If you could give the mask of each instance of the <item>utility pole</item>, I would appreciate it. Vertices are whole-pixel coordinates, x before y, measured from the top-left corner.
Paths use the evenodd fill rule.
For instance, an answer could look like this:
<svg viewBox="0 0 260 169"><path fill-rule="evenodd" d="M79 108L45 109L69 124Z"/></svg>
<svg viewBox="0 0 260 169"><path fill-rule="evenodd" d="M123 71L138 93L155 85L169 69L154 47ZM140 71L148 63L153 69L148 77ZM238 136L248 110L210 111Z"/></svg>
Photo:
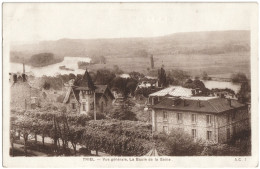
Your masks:
<svg viewBox="0 0 260 169"><path fill-rule="evenodd" d="M94 92L94 119L96 122L96 100L95 89Z"/></svg>

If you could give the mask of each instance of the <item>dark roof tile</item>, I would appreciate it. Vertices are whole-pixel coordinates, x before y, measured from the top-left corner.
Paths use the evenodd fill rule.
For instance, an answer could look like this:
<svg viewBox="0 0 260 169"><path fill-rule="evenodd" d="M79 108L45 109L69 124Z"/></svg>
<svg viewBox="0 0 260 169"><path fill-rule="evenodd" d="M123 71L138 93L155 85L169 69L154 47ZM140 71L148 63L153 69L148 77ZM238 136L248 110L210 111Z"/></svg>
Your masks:
<svg viewBox="0 0 260 169"><path fill-rule="evenodd" d="M215 98L207 100L200 100L184 99L183 99L166 98L159 103L153 106L152 107L152 108L159 109L168 109L172 110L189 111L197 112L212 113L217 113L224 112L229 110L238 108L243 107L246 105L242 104L235 100L231 100L231 107L227 99L221 98ZM185 106L184 104L184 100L185 100Z"/></svg>

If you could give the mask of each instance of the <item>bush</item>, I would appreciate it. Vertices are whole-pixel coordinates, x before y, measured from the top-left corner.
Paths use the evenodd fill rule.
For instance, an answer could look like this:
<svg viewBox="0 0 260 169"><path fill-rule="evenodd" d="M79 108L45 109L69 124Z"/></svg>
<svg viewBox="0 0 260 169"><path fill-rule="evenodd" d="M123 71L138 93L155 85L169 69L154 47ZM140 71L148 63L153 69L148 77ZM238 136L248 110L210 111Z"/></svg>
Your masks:
<svg viewBox="0 0 260 169"><path fill-rule="evenodd" d="M106 117L103 113L97 112L96 113L96 119L99 120L106 119ZM94 111L90 111L92 112L88 112L90 113L88 115L90 119L94 119Z"/></svg>
<svg viewBox="0 0 260 169"><path fill-rule="evenodd" d="M112 118L122 120L126 120L137 121L136 114L129 110L125 110L127 111L114 111L111 115Z"/></svg>
<svg viewBox="0 0 260 169"><path fill-rule="evenodd" d="M50 83L49 83L45 81L42 87L46 90L49 90L51 86Z"/></svg>
<svg viewBox="0 0 260 169"><path fill-rule="evenodd" d="M170 133L167 139L166 144L170 152L170 155L173 156L190 156L197 155L201 154L201 153L203 149L203 143L199 140L198 140L195 142L192 137L188 134L181 130L175 129L173 129Z"/></svg>

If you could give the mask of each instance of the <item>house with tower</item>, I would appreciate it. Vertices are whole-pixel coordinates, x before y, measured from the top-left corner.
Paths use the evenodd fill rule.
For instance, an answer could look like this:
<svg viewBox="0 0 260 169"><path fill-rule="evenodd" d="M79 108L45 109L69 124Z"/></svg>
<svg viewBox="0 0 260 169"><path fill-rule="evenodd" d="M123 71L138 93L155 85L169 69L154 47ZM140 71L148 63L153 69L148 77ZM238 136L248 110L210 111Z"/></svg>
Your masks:
<svg viewBox="0 0 260 169"><path fill-rule="evenodd" d="M112 104L114 97L107 85L95 85L92 80L91 76L90 76L88 71L86 70L83 76L79 81L71 83L70 82L63 102L66 105L67 109L73 112L81 114L87 114L92 111L94 111L102 113L107 113Z"/></svg>

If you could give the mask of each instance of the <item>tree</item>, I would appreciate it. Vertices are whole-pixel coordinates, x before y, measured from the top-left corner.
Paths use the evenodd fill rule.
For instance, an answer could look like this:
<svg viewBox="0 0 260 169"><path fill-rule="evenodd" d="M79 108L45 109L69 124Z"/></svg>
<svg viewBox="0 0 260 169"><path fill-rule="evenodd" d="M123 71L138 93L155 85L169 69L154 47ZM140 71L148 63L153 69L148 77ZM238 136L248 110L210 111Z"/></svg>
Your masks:
<svg viewBox="0 0 260 169"><path fill-rule="evenodd" d="M166 73L164 69L162 68L158 70L158 86L161 87L166 87L167 82Z"/></svg>
<svg viewBox="0 0 260 169"><path fill-rule="evenodd" d="M231 75L231 79L233 83L240 83L247 82L248 81L246 75L244 73L238 72L240 73L233 74Z"/></svg>
<svg viewBox="0 0 260 169"><path fill-rule="evenodd" d="M145 77L144 74L138 72L132 71L134 72L130 72L129 74L131 78L136 80L140 80L140 79Z"/></svg>
<svg viewBox="0 0 260 169"><path fill-rule="evenodd" d="M197 88L202 89L206 88L205 87L205 86L203 82L199 80L195 80L193 81L190 79L189 79L184 83L183 87L195 89Z"/></svg>
<svg viewBox="0 0 260 169"><path fill-rule="evenodd" d="M124 98L127 98L130 93L133 94L137 86L138 82L135 80L131 78L125 78L118 77L114 78L111 82L109 86L112 88L117 88L122 94Z"/></svg>
<svg viewBox="0 0 260 169"><path fill-rule="evenodd" d="M239 91L237 95L238 95L238 97L239 101L243 103L250 102L251 100L251 86L249 82L247 81L242 83Z"/></svg>
<svg viewBox="0 0 260 169"><path fill-rule="evenodd" d="M113 72L116 74L122 74L123 72L119 67L118 65L114 65L113 68Z"/></svg>
<svg viewBox="0 0 260 169"><path fill-rule="evenodd" d="M101 69L97 71L96 76L96 84L105 85L109 84L116 76L114 73L107 69Z"/></svg>
<svg viewBox="0 0 260 169"><path fill-rule="evenodd" d="M24 142L24 151L26 157L27 155L27 146L28 138L31 133L33 133L34 129L33 128L34 120L31 118L29 118L24 116L20 116L15 122L15 124L14 124L17 128L17 130L21 131L21 135L22 135Z"/></svg>
<svg viewBox="0 0 260 169"><path fill-rule="evenodd" d="M167 77L168 84L180 85L184 85L183 84L190 76L187 72L180 70L172 70L168 72Z"/></svg>
<svg viewBox="0 0 260 169"><path fill-rule="evenodd" d="M134 105L135 104L128 99L125 99L122 105L119 106L112 110L111 114L110 112L112 118L122 120L128 120L135 121L137 120L136 115L136 114L131 111L131 109Z"/></svg>
<svg viewBox="0 0 260 169"><path fill-rule="evenodd" d="M201 76L203 80L211 80L211 77L207 76L209 75L204 71L203 71Z"/></svg>
<svg viewBox="0 0 260 169"><path fill-rule="evenodd" d="M130 81L129 79L126 85L127 90L128 90L131 95L134 95L135 90L137 86L137 81L133 80Z"/></svg>
<svg viewBox="0 0 260 169"><path fill-rule="evenodd" d="M111 115L112 118L122 120L126 120L137 121L136 114L129 110L126 110L122 108L121 109L114 111Z"/></svg>
<svg viewBox="0 0 260 169"><path fill-rule="evenodd" d="M49 83L45 81L43 85L43 87L45 90L49 90L51 86L50 83Z"/></svg>
<svg viewBox="0 0 260 169"><path fill-rule="evenodd" d="M170 155L173 156L187 156L198 155L202 152L203 148L203 144L200 140L194 141L194 139L187 133L182 130L176 129L172 129L166 141L166 144L170 151Z"/></svg>

